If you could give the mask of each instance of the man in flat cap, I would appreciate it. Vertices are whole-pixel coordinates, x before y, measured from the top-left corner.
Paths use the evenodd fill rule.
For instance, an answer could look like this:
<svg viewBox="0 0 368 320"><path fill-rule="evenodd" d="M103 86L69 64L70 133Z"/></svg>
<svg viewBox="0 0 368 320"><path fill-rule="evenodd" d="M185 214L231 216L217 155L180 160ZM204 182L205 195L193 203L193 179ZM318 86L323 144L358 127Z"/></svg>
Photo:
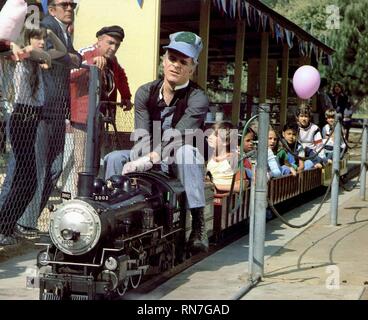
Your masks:
<svg viewBox="0 0 368 320"><path fill-rule="evenodd" d="M202 48L202 42L199 36L191 32L182 31L170 35L170 42L168 46L163 47L166 51L163 57L163 66L164 78L142 85L137 91L135 97L135 134L139 134L142 139L138 141L130 154L125 150L111 152L105 159L105 169L109 172L104 176L108 178L112 174L127 173L137 171L145 171L158 166L158 170L174 175L179 178L185 190L187 207L191 211L192 219L192 232L189 238L189 246L192 252L208 251L208 242L204 216L205 199L204 188L204 159L198 148L193 145L193 139L185 139L189 135L193 135L193 130L203 129L205 117L208 111L209 103L207 96L195 83L190 80L198 64L198 58ZM170 138L174 132L180 136L174 149L167 148L172 141ZM155 141L155 132L157 128L163 138L159 141ZM142 141L146 141L147 145L143 146ZM193 129L190 133L185 129ZM170 152L175 151L172 158ZM133 161L127 162L128 158ZM137 159L136 155L141 155Z"/></svg>
<svg viewBox="0 0 368 320"><path fill-rule="evenodd" d="M97 44L78 50L82 57L82 63L95 65L101 70L102 76L101 98L100 113L114 124L116 112L117 90L120 93L121 101L120 105L126 110L130 110L132 106L131 100L131 95L126 74L117 59L116 54L125 36L124 30L119 26L114 25L101 28L96 34ZM84 160L88 112L88 71L84 69L72 70L71 81L71 95L72 99L71 114L71 120L74 136L74 143L75 147L74 152L75 168L74 185L76 186L77 182L78 172L84 171ZM100 142L96 149L95 160L95 168L96 174L98 170L101 150L104 146L103 139L103 134L100 134ZM99 130L103 131L103 127Z"/></svg>

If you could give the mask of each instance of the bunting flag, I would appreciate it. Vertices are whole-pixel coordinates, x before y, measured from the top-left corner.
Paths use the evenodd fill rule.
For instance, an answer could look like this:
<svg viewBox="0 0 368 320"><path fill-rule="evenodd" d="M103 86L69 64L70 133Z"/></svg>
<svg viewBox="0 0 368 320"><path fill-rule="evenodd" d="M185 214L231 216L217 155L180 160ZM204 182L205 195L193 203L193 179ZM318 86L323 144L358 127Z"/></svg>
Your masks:
<svg viewBox="0 0 368 320"><path fill-rule="evenodd" d="M280 25L276 23L275 24L275 34L277 44L279 41L279 39L282 39L283 38L282 34L282 30Z"/></svg>
<svg viewBox="0 0 368 320"><path fill-rule="evenodd" d="M223 13L221 4L221 0L213 0L213 4L217 7L220 12Z"/></svg>
<svg viewBox="0 0 368 320"><path fill-rule="evenodd" d="M306 55L304 49L304 45L302 40L299 40L299 51L302 56L305 56Z"/></svg>
<svg viewBox="0 0 368 320"><path fill-rule="evenodd" d="M257 21L257 12L255 8L251 6L250 5L250 9L252 20L254 25L256 25ZM257 27L258 31L259 29L259 24Z"/></svg>
<svg viewBox="0 0 368 320"><path fill-rule="evenodd" d="M313 48L314 44L312 43L308 43L308 56L311 57L312 55L313 50L314 52Z"/></svg>
<svg viewBox="0 0 368 320"><path fill-rule="evenodd" d="M141 9L143 6L143 4L144 0L137 0L140 7Z"/></svg>
<svg viewBox="0 0 368 320"><path fill-rule="evenodd" d="M221 0L222 9L225 13L226 14L227 13L226 6L226 0Z"/></svg>
<svg viewBox="0 0 368 320"><path fill-rule="evenodd" d="M250 7L248 2L245 2L245 8L246 14L248 25L251 25L250 19L249 8Z"/></svg>
<svg viewBox="0 0 368 320"><path fill-rule="evenodd" d="M257 9L256 12L256 16L258 20L257 30L258 32L260 31L260 27L261 27L263 23L262 19L262 15L261 11Z"/></svg>
<svg viewBox="0 0 368 320"><path fill-rule="evenodd" d="M287 43L290 49L293 47L293 42L294 34L293 32L286 29L284 29Z"/></svg>
<svg viewBox="0 0 368 320"><path fill-rule="evenodd" d="M237 3L236 1L232 1L230 5L231 5L231 11L230 11L233 18L235 19L236 17L236 9Z"/></svg>
<svg viewBox="0 0 368 320"><path fill-rule="evenodd" d="M41 0L41 3L44 14L47 14L48 12L48 0Z"/></svg>
<svg viewBox="0 0 368 320"><path fill-rule="evenodd" d="M261 16L261 20L263 29L263 31L266 31L267 27L267 23L268 19L267 15L262 14Z"/></svg>
<svg viewBox="0 0 368 320"><path fill-rule="evenodd" d="M295 33L278 24L274 19L252 5L246 0L212 0L213 4L219 10L222 15L226 15L234 19L245 19L249 27L252 26L259 32L260 30L267 31L267 23L269 26L269 30L272 38L276 38L276 42L279 43L279 39L282 44L285 40L290 50L294 45L294 39L295 35L299 46L299 51L302 56L310 56L314 54L318 60L324 54L325 54L323 50L314 44L299 38ZM328 60L332 65L332 60Z"/></svg>
<svg viewBox="0 0 368 320"><path fill-rule="evenodd" d="M240 19L242 18L242 14L243 10L242 6L243 2L239 1L237 1L238 17Z"/></svg>

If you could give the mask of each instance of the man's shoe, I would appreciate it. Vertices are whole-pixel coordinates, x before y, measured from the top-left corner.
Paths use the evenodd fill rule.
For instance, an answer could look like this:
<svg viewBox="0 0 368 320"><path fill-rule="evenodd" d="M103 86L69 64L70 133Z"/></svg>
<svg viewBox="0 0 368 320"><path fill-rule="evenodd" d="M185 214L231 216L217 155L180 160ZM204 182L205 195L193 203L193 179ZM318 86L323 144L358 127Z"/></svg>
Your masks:
<svg viewBox="0 0 368 320"><path fill-rule="evenodd" d="M192 253L204 252L208 252L209 245L207 235L207 231L205 225L204 208L195 208L191 209L192 221L192 230L188 241L189 247Z"/></svg>
<svg viewBox="0 0 368 320"><path fill-rule="evenodd" d="M38 234L39 230L35 228L20 226L22 225L17 224L16 227L15 234L17 237L30 239L39 237L38 236Z"/></svg>
<svg viewBox="0 0 368 320"><path fill-rule="evenodd" d="M0 246L13 245L17 244L17 239L13 236L7 236L3 234L0 234Z"/></svg>

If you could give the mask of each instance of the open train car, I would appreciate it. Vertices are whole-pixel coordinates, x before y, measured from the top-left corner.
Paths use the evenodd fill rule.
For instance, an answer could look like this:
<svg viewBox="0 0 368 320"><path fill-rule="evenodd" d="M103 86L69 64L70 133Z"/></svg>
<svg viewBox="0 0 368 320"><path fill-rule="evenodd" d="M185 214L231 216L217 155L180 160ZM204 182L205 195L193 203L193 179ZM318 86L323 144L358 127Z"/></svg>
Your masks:
<svg viewBox="0 0 368 320"><path fill-rule="evenodd" d="M328 164L322 169L316 168L298 173L296 176L288 175L270 179L268 186L268 198L271 205L276 205L322 186L327 187L331 184L332 178L332 164ZM249 206L250 188L246 187L242 192L243 202L242 207L235 212L230 212L240 194L236 193L214 193L214 203L213 228L211 234L214 240L221 239L224 232L229 228L239 223L246 222L249 217ZM344 176L348 173L347 166L347 157L345 156L340 162L340 176Z"/></svg>

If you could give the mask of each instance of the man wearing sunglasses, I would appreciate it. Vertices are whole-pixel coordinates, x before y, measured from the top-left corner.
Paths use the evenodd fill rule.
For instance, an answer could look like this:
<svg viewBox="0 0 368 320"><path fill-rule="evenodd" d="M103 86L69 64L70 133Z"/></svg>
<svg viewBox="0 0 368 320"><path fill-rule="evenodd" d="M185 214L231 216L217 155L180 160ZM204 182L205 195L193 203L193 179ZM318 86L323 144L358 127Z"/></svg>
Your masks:
<svg viewBox="0 0 368 320"><path fill-rule="evenodd" d="M42 120L37 133L36 146L36 152L40 158L40 163L44 163L43 170L38 186L39 194L37 201L37 208L42 212L62 172L65 140L66 121L70 116L70 70L80 66L82 60L80 54L74 49L68 29L74 21L74 10L77 4L70 0L48 0L48 13L41 22L42 27L52 30L63 43L67 49L67 54L55 61L50 69L42 71L45 85L45 104L42 109ZM53 47L52 42L47 39L46 44L46 50L51 50Z"/></svg>
<svg viewBox="0 0 368 320"><path fill-rule="evenodd" d="M48 0L48 13L42 21L41 24L44 28L50 29L62 40L68 51L67 55L61 59L62 62L68 64L72 64L75 66L80 66L81 58L73 47L71 37L68 31L68 27L73 24L74 20L74 10L77 4L70 0Z"/></svg>

